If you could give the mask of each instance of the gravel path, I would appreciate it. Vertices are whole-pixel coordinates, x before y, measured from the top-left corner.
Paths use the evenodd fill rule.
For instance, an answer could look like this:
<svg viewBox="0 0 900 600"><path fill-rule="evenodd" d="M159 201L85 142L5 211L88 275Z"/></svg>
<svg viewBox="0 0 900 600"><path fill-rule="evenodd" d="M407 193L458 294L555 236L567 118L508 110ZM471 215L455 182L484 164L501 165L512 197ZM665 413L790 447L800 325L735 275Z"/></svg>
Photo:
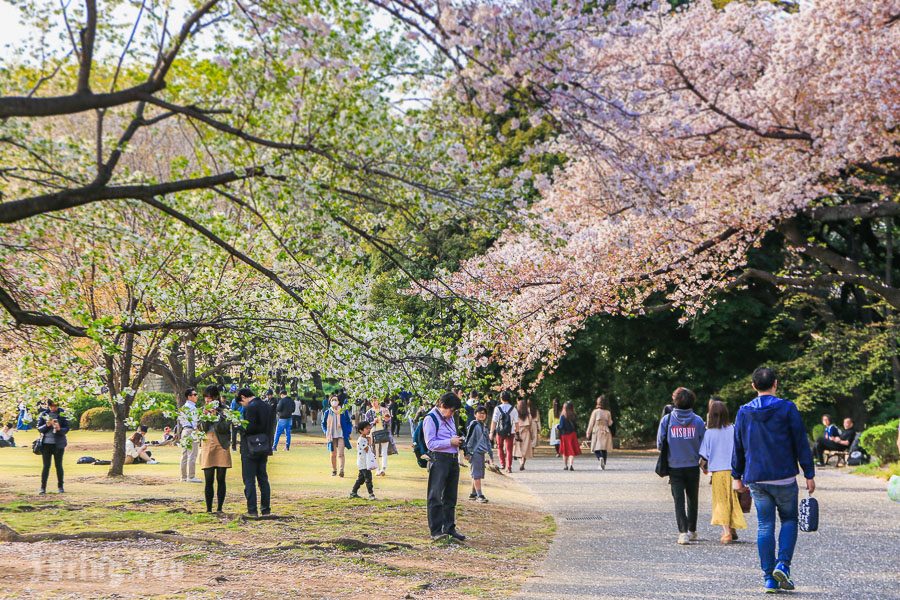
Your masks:
<svg viewBox="0 0 900 600"><path fill-rule="evenodd" d="M620 457L612 454L606 471L599 471L593 456L577 458L574 472L563 472L560 460L541 458L528 462L528 470L511 475L525 485L557 519L558 531L545 562L524 587L518 598L525 600L556 598L581 599L619 599L744 598L764 595L755 542L756 521L754 508L739 542L726 547L717 542L722 529L709 525L711 493L706 476L701 478L699 527L700 541L688 546L678 546L672 499L667 482L654 474L655 457ZM815 533L800 533L792 569L797 588L794 597L879 600L900 599L900 505L888 500L883 481L826 468L817 475L817 497L820 503L820 530Z"/></svg>

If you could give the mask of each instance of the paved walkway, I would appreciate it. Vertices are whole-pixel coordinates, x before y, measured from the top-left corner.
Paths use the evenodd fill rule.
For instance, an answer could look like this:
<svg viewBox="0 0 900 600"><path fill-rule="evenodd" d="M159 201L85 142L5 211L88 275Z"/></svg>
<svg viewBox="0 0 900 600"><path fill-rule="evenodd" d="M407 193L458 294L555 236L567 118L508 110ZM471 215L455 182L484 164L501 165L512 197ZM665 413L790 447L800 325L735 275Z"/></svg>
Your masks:
<svg viewBox="0 0 900 600"><path fill-rule="evenodd" d="M511 476L526 485L558 520L557 536L544 563L518 596L523 600L570 599L653 599L742 598L764 596L755 543L756 527L755 508L748 517L748 527L739 543L728 546L719 545L720 528L709 525L711 494L707 478L701 478L699 531L701 540L689 546L678 546L672 499L666 481L655 476L653 457L627 458L612 454L606 471L599 472L593 456L577 458L574 472L563 472L560 460L543 458L530 461L526 472L516 472ZM824 469L817 477L821 515L818 533L800 533L792 572L798 588L794 597L872 600L900 599L900 505L887 499L884 481L854 476L833 469Z"/></svg>

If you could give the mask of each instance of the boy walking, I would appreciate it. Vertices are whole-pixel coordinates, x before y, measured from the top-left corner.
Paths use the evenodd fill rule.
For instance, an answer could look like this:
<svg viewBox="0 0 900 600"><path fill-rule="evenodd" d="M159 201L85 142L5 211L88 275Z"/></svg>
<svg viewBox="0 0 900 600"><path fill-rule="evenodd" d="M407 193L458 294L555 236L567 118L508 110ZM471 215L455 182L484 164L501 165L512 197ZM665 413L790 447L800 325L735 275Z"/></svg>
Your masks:
<svg viewBox="0 0 900 600"><path fill-rule="evenodd" d="M474 410L474 419L469 425L465 446L465 453L469 460L471 476L473 483L473 487L470 499L482 503L488 502L482 491L482 481L485 476L485 453L489 457L488 462L492 464L493 454L484 424L486 420L487 412L484 405L478 405Z"/></svg>
<svg viewBox="0 0 900 600"><path fill-rule="evenodd" d="M367 421L361 421L356 430L360 433L357 443L358 452L357 465L359 472L349 497L352 498L359 498L358 491L364 483L369 495L368 500L376 500L373 490L372 470L376 468L377 464L370 436L372 425Z"/></svg>
<svg viewBox="0 0 900 600"><path fill-rule="evenodd" d="M812 494L815 489L815 469L803 422L796 406L791 402L777 397L777 380L774 370L760 367L753 373L752 384L759 396L739 409L735 423L735 437L732 464L733 488L739 491L748 485L756 507L758 518L758 552L764 576L764 591L769 593L796 588L789 572L798 533L798 487L796 479L799 464L803 471L808 493ZM776 562L775 518L777 511L781 524Z"/></svg>

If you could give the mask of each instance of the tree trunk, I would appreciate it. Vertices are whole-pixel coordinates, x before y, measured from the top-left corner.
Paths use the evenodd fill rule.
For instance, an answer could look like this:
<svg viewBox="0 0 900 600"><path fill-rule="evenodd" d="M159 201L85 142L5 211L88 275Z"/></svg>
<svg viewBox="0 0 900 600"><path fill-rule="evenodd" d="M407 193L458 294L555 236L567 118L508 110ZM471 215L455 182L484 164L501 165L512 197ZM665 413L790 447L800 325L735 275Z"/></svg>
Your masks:
<svg viewBox="0 0 900 600"><path fill-rule="evenodd" d="M125 403L120 404L113 400L113 410L115 418L115 424L113 446L113 453L110 468L108 472L108 477L116 477L123 476L123 469L125 461L126 429L125 421L130 411L131 400L127 399Z"/></svg>

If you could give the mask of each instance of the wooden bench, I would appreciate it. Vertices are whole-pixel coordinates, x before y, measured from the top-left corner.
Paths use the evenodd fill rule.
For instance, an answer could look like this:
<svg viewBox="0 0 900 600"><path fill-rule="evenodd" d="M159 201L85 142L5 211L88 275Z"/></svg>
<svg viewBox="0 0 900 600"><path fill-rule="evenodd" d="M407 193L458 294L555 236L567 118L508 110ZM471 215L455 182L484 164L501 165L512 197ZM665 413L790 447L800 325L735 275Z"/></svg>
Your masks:
<svg viewBox="0 0 900 600"><path fill-rule="evenodd" d="M849 451L829 450L824 450L824 455L825 463L827 466L832 458L836 458L835 467L846 466L849 455Z"/></svg>

